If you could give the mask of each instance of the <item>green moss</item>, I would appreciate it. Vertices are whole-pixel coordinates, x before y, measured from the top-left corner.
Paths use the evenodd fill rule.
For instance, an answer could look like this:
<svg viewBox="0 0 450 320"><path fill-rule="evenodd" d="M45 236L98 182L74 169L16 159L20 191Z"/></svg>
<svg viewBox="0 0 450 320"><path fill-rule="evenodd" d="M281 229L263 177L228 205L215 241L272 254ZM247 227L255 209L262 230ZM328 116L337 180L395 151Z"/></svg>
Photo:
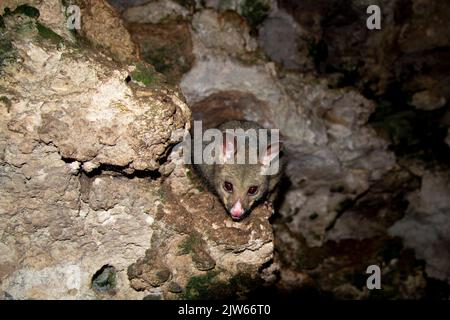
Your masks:
<svg viewBox="0 0 450 320"><path fill-rule="evenodd" d="M270 9L270 5L266 2L261 0L245 0L241 5L241 13L243 17L247 20L251 28L254 30L265 20L268 15Z"/></svg>
<svg viewBox="0 0 450 320"><path fill-rule="evenodd" d="M48 40L57 45L65 41L64 40L64 39L52 30L49 28L37 22L36 24L36 28L37 28L39 36L44 39Z"/></svg>
<svg viewBox="0 0 450 320"><path fill-rule="evenodd" d="M219 272L209 271L203 275L195 276L191 277L186 286L185 293L183 294L183 298L188 300L201 299L199 300L211 299L217 296L214 288L217 287L218 282L216 278Z"/></svg>
<svg viewBox="0 0 450 320"><path fill-rule="evenodd" d="M6 107L8 112L10 111L11 105L11 101L5 96L0 96L0 102L4 104Z"/></svg>
<svg viewBox="0 0 450 320"><path fill-rule="evenodd" d="M135 70L131 73L131 80L142 84L145 86L151 86L159 83L160 79L157 73L156 72L150 65L142 63L138 63Z"/></svg>
<svg viewBox="0 0 450 320"><path fill-rule="evenodd" d="M185 57L186 39L173 38L170 43L162 45L158 43L151 42L142 44L143 59L154 67L156 71L164 75L167 80L170 84L177 84L182 75L190 70L190 66L189 57Z"/></svg>
<svg viewBox="0 0 450 320"><path fill-rule="evenodd" d="M223 281L218 279L218 271L208 271L207 273L198 276L194 276L189 280L182 298L187 299L234 299L245 296L248 293L253 291L257 288L261 287L263 283L262 279L258 278L253 278L249 273L239 273L230 278L228 281Z"/></svg>
<svg viewBox="0 0 450 320"><path fill-rule="evenodd" d="M196 247L201 246L202 242L200 235L196 234L192 234L184 240L179 246L178 249L179 249L178 254L182 255L194 252Z"/></svg>
<svg viewBox="0 0 450 320"><path fill-rule="evenodd" d="M158 198L164 203L167 199L167 195L166 190L163 189L165 188L158 188L157 193Z"/></svg>
<svg viewBox="0 0 450 320"><path fill-rule="evenodd" d="M14 49L11 41L6 37L2 34L0 32L0 68L2 68L5 64L10 62L14 60Z"/></svg>
<svg viewBox="0 0 450 320"><path fill-rule="evenodd" d="M169 47L165 47L165 46L153 50L152 52L147 51L146 55L144 55L144 59L155 67L155 70L161 73L166 74L170 71L173 66L167 58L174 51Z"/></svg>

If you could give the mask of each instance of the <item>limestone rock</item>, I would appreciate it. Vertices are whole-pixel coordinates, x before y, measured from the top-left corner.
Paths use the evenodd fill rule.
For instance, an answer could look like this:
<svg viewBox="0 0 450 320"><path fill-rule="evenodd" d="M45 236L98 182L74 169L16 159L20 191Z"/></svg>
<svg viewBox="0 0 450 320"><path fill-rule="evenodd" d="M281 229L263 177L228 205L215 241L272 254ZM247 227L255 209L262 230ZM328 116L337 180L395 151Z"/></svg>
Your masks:
<svg viewBox="0 0 450 320"><path fill-rule="evenodd" d="M82 18L81 30L81 34L87 38L93 44L107 49L113 56L121 61L130 61L136 59L137 55L137 49L119 16L106 0L77 0L76 4L80 6Z"/></svg>
<svg viewBox="0 0 450 320"><path fill-rule="evenodd" d="M301 28L291 16L282 10L271 12L270 16L264 21L259 31L258 44L272 60L281 64L284 68L292 70L300 70L304 71L313 69L313 62L312 58L308 56L308 44L306 40L310 35Z"/></svg>
<svg viewBox="0 0 450 320"><path fill-rule="evenodd" d="M5 9L8 8L13 12L17 7L25 5L27 6L31 6L39 10L39 21L49 28L57 34L62 37L68 41L73 42L75 41L73 35L67 27L67 22L66 18L62 13L68 8L63 5L62 0L5 0L0 3L0 14L3 15Z"/></svg>
<svg viewBox="0 0 450 320"><path fill-rule="evenodd" d="M415 192L411 193L409 198L410 204L408 208L407 214L404 218L393 225L389 230L391 234L402 237L404 239L406 246L414 248L418 258L426 260L426 270L428 275L435 278L450 282L450 268L449 264L450 258L450 240L449 236L450 224L449 214L450 210L450 178L447 172L442 172L437 170L434 172L425 171L422 177L422 184L421 189Z"/></svg>
<svg viewBox="0 0 450 320"><path fill-rule="evenodd" d="M177 84L184 73L190 69L193 63L194 57L192 53L192 43L189 23L184 21L173 21L169 20L159 24L128 23L127 28L132 35L133 41L139 45L139 55L145 61L153 65L157 71L163 74L169 83L173 84Z"/></svg>
<svg viewBox="0 0 450 320"><path fill-rule="evenodd" d="M329 89L326 79L318 81L309 76L277 71L270 62L257 60L252 64L246 64L238 59L229 52L216 50L209 40L222 38L220 29L209 29L210 37L205 37L202 30L212 23L204 20L199 16L193 37L194 53L197 59L192 69L183 77L180 86L194 112L194 119L204 120L207 127L233 117L256 121L269 128L280 128L287 159L286 174L290 180L291 188L281 209L282 215L289 215L293 212L297 212L291 224L293 232L302 232L310 245L319 245L324 239L327 227L333 220L340 205L347 198L351 199L367 190L372 181L377 180L395 164L395 157L387 150L387 144L376 136L376 132L365 124L376 106L357 92L345 89L335 90ZM210 19L219 19L217 15L202 13ZM313 221L308 217L318 214L319 219ZM338 192L329 192L333 188L342 189ZM300 204L299 199L304 199L308 195L304 203Z"/></svg>
<svg viewBox="0 0 450 320"><path fill-rule="evenodd" d="M125 21L133 23L137 23L146 24L146 23L157 24L166 19L175 19L179 17L186 18L189 13L189 11L185 8L176 2L168 0L159 0L157 1L151 1L147 3L141 5L133 6L129 8L123 12L123 17Z"/></svg>
<svg viewBox="0 0 450 320"><path fill-rule="evenodd" d="M418 92L413 95L412 105L416 107L417 109L424 110L428 111L438 109L444 106L447 102L445 98L433 95L433 93L429 91L420 91L422 92Z"/></svg>
<svg viewBox="0 0 450 320"><path fill-rule="evenodd" d="M200 190L201 186L188 176L189 172L179 160L182 150L178 144L190 126L191 113L179 92L167 85L153 67L144 63L122 64L101 53L81 45L76 46L52 33L41 34L34 18L21 15L6 16L4 39L12 59L2 61L0 87L0 177L2 188L0 192L0 256L0 297L17 299L124 299L197 297L198 279L211 279L211 284L223 286L237 277L260 279L262 266L273 258L273 234L268 219L271 213L263 207L257 208L252 216L243 223L233 222L215 197ZM232 287L226 290L230 296L245 289ZM186 249L186 254L180 254L180 246ZM266 270L264 275L269 277L272 271ZM217 291L210 290L211 298Z"/></svg>

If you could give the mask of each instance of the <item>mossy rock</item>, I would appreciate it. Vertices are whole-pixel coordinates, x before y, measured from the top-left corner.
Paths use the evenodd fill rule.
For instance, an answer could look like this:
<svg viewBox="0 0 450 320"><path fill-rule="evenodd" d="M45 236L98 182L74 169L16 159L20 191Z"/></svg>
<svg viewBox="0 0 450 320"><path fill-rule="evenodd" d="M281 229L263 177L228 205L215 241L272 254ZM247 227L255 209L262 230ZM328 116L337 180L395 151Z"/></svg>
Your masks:
<svg viewBox="0 0 450 320"><path fill-rule="evenodd" d="M202 240L199 234L192 234L182 241L178 247L178 254L181 255L188 254L194 252L195 248L202 245Z"/></svg>
<svg viewBox="0 0 450 320"><path fill-rule="evenodd" d="M162 82L162 78L161 77L157 72L151 65L143 63L138 63L135 65L135 69L131 74L131 80L147 87L149 87L157 85L161 83Z"/></svg>
<svg viewBox="0 0 450 320"><path fill-rule="evenodd" d="M54 31L38 22L37 21L36 26L37 30L40 37L45 40L49 40L52 43L56 45L60 44L64 42L64 38L59 35L55 32Z"/></svg>
<svg viewBox="0 0 450 320"><path fill-rule="evenodd" d="M10 100L10 99L5 96L0 96L0 103L4 105L6 108L8 112L9 112L12 105L11 101Z"/></svg>
<svg viewBox="0 0 450 320"><path fill-rule="evenodd" d="M0 69L5 65L10 62L14 61L15 54L14 53L14 49L11 41L5 36L3 36L0 32Z"/></svg>
<svg viewBox="0 0 450 320"><path fill-rule="evenodd" d="M261 0L245 0L241 5L241 15L246 19L253 31L255 31L258 26L266 19L270 10L270 6L268 2Z"/></svg>
<svg viewBox="0 0 450 320"><path fill-rule="evenodd" d="M183 295L182 299L193 300L198 299L202 300L221 299L235 299L244 296L248 293L253 291L261 287L263 283L262 279L257 277L253 277L249 274L245 273L239 273L233 276L227 281L219 279L219 272L215 271L209 271L202 275L191 277L185 289L185 293Z"/></svg>

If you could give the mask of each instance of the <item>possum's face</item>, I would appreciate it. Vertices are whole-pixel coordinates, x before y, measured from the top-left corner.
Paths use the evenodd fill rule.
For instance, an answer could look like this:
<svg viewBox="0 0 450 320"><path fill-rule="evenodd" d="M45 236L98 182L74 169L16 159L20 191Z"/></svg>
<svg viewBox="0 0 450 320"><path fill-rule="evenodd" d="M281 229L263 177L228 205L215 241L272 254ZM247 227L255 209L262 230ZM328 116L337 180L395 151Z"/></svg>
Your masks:
<svg viewBox="0 0 450 320"><path fill-rule="evenodd" d="M268 177L260 174L261 170L260 165L249 165L229 164L229 165L221 165L216 174L216 190L224 205L227 211L234 220L242 220L258 202L266 195L268 187Z"/></svg>
<svg viewBox="0 0 450 320"><path fill-rule="evenodd" d="M235 220L242 220L258 202L264 199L267 195L269 187L269 176L263 173L269 166L271 162L279 153L279 144L272 144L263 148L261 154L258 155L258 161L253 164L249 164L249 144L238 147L234 138L225 136L220 154L222 162L216 166L214 179L215 185L215 189L231 217ZM237 149L245 156L245 161L241 165L237 160ZM234 161L226 162L234 157ZM252 146L255 148L259 146Z"/></svg>

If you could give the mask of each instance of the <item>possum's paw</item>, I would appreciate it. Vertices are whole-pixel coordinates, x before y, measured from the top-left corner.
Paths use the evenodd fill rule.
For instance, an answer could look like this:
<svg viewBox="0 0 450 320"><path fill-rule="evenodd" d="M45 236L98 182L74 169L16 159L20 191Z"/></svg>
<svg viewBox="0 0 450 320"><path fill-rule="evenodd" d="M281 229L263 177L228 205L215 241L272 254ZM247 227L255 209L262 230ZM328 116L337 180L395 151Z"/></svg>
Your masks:
<svg viewBox="0 0 450 320"><path fill-rule="evenodd" d="M266 200L264 203L265 208L271 211L272 214L274 214L274 210L273 203L270 201Z"/></svg>

